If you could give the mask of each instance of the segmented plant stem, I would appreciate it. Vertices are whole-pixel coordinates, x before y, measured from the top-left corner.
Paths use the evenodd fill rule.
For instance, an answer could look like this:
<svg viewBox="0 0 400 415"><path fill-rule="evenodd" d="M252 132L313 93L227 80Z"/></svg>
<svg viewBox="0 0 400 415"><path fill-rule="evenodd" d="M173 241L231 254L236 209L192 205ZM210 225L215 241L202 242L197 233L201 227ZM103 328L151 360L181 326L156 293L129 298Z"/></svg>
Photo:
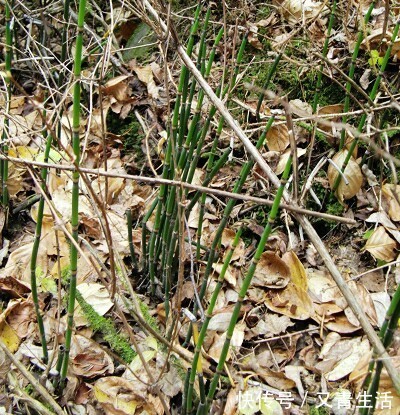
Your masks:
<svg viewBox="0 0 400 415"><path fill-rule="evenodd" d="M255 253L252 259L245 277L240 290L237 302L236 302L226 334L226 339L222 348L216 371L212 380L207 397L207 406L211 405L221 374L222 374L228 353L232 336L238 319L241 307L253 277L258 263L265 248L265 245L272 230L272 227L278 214L279 206L290 171L293 158L289 157L281 179L281 184L277 191L275 198L268 217L268 223L265 228L261 237ZM197 412L199 413L199 408Z"/></svg>
<svg viewBox="0 0 400 415"><path fill-rule="evenodd" d="M73 108L72 131L72 146L76 164L79 165L80 155L80 140L79 133L80 129L81 113L80 103L81 95L81 83L80 79L81 75L82 51L83 47L83 32L86 8L86 0L80 0L79 5L77 25L77 33L75 49L74 71L74 76L75 82L73 92ZM70 276L67 311L67 327L65 335L65 349L60 378L60 388L63 389L67 374L73 327L76 291L77 277L78 252L74 244L71 244L70 253ZM79 208L79 172L76 168L72 174L73 187L72 188L72 210L71 215L72 237L78 244Z"/></svg>
<svg viewBox="0 0 400 415"><path fill-rule="evenodd" d="M400 21L398 21L395 26L390 42L388 46L381 65L379 72L375 81L372 89L369 95L371 101L373 102L376 98L383 75L390 58L393 44L397 37L399 30L400 25ZM356 137L352 142L350 146L347 154L342 166L342 172L344 172L347 166L358 143L358 138ZM367 115L365 112L361 117L357 130L360 134L362 131L364 126L367 119ZM340 183L342 178L340 174L336 178L332 190L333 194L337 189Z"/></svg>
<svg viewBox="0 0 400 415"><path fill-rule="evenodd" d="M327 55L331 31L332 31L333 24L335 17L335 13L337 4L337 0L334 0L332 6L330 17L328 25L327 32L324 43L322 54L325 58ZM316 89L312 106L313 113L315 113L319 102L322 83L323 67L323 63L321 63L318 73Z"/></svg>
<svg viewBox="0 0 400 415"><path fill-rule="evenodd" d="M372 1L370 6L364 18L364 26L365 27L361 26L358 33L357 41L354 47L348 76L350 80L353 80L357 62L357 60L361 44L364 38L365 28L369 21L371 16L372 10L374 9L375 1ZM350 94L352 86L350 81L346 81L346 93L343 112L347 114L350 108ZM345 144L346 130L342 128L339 149L341 150ZM344 125L347 121L347 115L342 116L342 122Z"/></svg>
<svg viewBox="0 0 400 415"><path fill-rule="evenodd" d="M45 332L42 315L39 304L37 284L37 259L41 236L45 201L43 196L41 194L38 206L35 234L30 263L30 279L32 296L41 340L43 356L43 362L48 363L48 353ZM46 144L44 152L44 162L48 162L50 152L52 143L52 136L49 134L43 134L46 139ZM48 172L48 168L41 168L41 177L42 181L41 186L44 193L46 190L46 183Z"/></svg>
<svg viewBox="0 0 400 415"><path fill-rule="evenodd" d="M6 116L4 117L4 121L2 137L2 145L1 145L3 154L8 155L9 125L9 119L7 115L9 114L11 106L11 83L12 73L11 75L13 50L12 49L13 44L12 27L11 7L10 2L6 0L5 5L5 35L6 39L5 50L5 77L4 77L6 85ZM8 161L5 159L1 161L2 198L2 205L8 208L9 196L7 184L8 178Z"/></svg>

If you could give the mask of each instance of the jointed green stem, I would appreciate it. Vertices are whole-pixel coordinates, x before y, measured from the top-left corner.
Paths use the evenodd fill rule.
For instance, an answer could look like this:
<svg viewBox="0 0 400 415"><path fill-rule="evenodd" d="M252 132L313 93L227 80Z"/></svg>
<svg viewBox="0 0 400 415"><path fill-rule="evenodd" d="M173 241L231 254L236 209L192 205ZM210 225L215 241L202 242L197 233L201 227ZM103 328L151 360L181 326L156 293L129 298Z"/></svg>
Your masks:
<svg viewBox="0 0 400 415"><path fill-rule="evenodd" d="M280 203L283 193L291 168L292 159L289 157L281 180L281 184L277 191L268 219L268 223L261 237L255 253L252 259L245 278L240 289L238 300L235 305L228 328L225 341L222 349L216 371L211 383L207 397L207 405L209 406L213 399L219 380L224 368L230 345L230 343L240 311L243 302L255 272L258 263L265 248L265 245L272 230L273 225L278 213Z"/></svg>
<svg viewBox="0 0 400 415"><path fill-rule="evenodd" d="M13 40L12 31L11 6L8 0L5 3L5 33L6 37L5 52L5 70L6 96L6 113L9 113L11 105L11 69L13 52L12 48ZM7 185L8 175L8 160L2 160L0 165L1 167L2 195L2 205L8 208L9 197ZM3 154L7 155L8 153L9 127L9 119L6 115L4 119L4 124L3 129L1 146Z"/></svg>
<svg viewBox="0 0 400 415"><path fill-rule="evenodd" d="M240 237L242 232L242 227L237 232L230 248L227 253L216 285L213 292L210 302L205 315L205 319L203 323L197 340L192 364L191 373L188 385L188 390L186 396L186 400L183 405L189 413L192 409L192 396L193 394L195 377L197 372L196 370L200 356L201 350L213 312L216 302L224 280L226 272L231 260L235 249L240 241Z"/></svg>
<svg viewBox="0 0 400 415"><path fill-rule="evenodd" d="M37 214L37 219L35 233L35 237L32 250L30 265L30 277L32 297L34 305L41 341L42 345L43 359L44 364L48 362L48 352L43 320L39 304L37 285L37 277L36 273L37 267L36 265L41 236L45 200L43 196L41 196L39 202ZM48 162L52 141L51 135L48 135L46 141L46 145L44 153L44 162ZM41 185L43 191L46 191L46 183L48 172L48 168L42 168L41 173L42 184Z"/></svg>
<svg viewBox="0 0 400 415"><path fill-rule="evenodd" d="M382 63L379 72L372 89L369 95L371 101L374 101L377 95L382 77L390 58L393 44L397 37L399 30L400 25L400 21L398 21L393 31L393 33ZM352 143L349 149L346 157L343 164L342 168L342 172L344 172L353 153L358 143L358 139L355 138ZM364 113L361 117L357 130L361 133L367 119L367 114ZM341 175L339 174L336 179L332 190L333 194L336 191L341 181Z"/></svg>
<svg viewBox="0 0 400 415"><path fill-rule="evenodd" d="M355 45L351 60L351 63L348 77L352 80L354 79L354 74L356 66L357 59L362 41L364 39L365 27L360 27L356 44ZM346 114L349 110L350 106L350 102L351 82L347 81L346 84L346 95L344 105L344 113ZM373 8L374 10L375 1L372 1L370 6L364 18L364 26L366 26L370 19ZM339 149L342 149L344 147L345 143L346 130L342 129L340 142ZM344 125L347 121L347 115L342 116L342 122Z"/></svg>
<svg viewBox="0 0 400 415"><path fill-rule="evenodd" d="M80 0L79 5L74 67L74 75L75 81L73 93L73 108L72 131L72 146L76 164L79 164L80 156L80 139L79 135L80 125L80 110L81 86L80 82L83 44L83 31L86 8L86 0ZM69 291L67 313L67 327L65 335L65 351L60 378L60 386L62 390L64 386L67 374L73 327L75 303L77 278L77 272L78 252L74 244L71 244L70 257L70 276ZM72 174L73 187L72 188L72 210L71 215L72 237L78 244L79 208L79 172L76 168Z"/></svg>
<svg viewBox="0 0 400 415"><path fill-rule="evenodd" d="M332 8L326 35L322 53L325 58L327 55L330 37L333 25L337 3L337 0L333 0ZM317 81L316 90L312 106L313 114L317 109L319 101L322 83L323 65L322 62L319 71Z"/></svg>

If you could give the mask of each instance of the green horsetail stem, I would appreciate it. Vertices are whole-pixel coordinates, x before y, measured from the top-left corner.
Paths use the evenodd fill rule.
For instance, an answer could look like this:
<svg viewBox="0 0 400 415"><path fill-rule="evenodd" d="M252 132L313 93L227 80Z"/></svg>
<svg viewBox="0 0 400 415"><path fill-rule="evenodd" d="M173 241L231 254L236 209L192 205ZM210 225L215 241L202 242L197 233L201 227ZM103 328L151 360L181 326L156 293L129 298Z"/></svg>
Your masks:
<svg viewBox="0 0 400 415"><path fill-rule="evenodd" d="M205 272L199 294L200 300L202 300L205 294L208 283L208 280L212 270L212 266L216 255L216 251L220 243L223 231L227 225L231 212L236 204L236 200L230 198L225 208L219 225L217 229L210 249ZM251 159L245 163L240 172L238 180L236 182L232 191L234 193L240 193L245 182L255 162ZM269 120L264 130L256 144L256 148L260 149L263 145L265 141L267 133L271 127L274 121L273 115ZM189 328L184 344L188 344L191 336L191 331ZM196 315L198 310L197 303L194 306L193 314Z"/></svg>
<svg viewBox="0 0 400 415"><path fill-rule="evenodd" d="M178 235L178 224L176 220L177 211L176 206L176 188L172 188L169 192L166 208L164 212L165 218L162 239L163 245L161 258L162 262L164 293L165 297L164 301L166 314L169 315L169 294L171 283L173 283L172 272L172 265L175 255L176 246ZM193 165L193 153L197 142L194 138L198 136L197 133L202 104L204 99L204 91L200 90L197 102L196 109L184 142L182 149L179 154L175 174L182 175L180 179L185 182L187 179L188 166ZM221 29L216 38L206 66L204 64L204 75L206 78L209 76L215 56L215 50L221 39L223 31ZM205 60L205 41L206 29L204 27L200 47ZM185 122L185 125L179 125L180 131L186 130L186 124L188 120L180 117L181 122ZM190 107L193 96L189 97L189 107L185 109L189 111L188 115L190 115ZM207 25L211 13L207 13L205 25ZM184 105L182 105L181 112L185 111ZM194 79L191 87L195 85ZM204 59L199 56L199 60ZM184 195L180 195L180 200L183 196Z"/></svg>
<svg viewBox="0 0 400 415"><path fill-rule="evenodd" d="M227 271L235 249L238 245L242 232L242 227L236 233L232 244L227 253L219 276L207 309L205 314L205 318L200 331L195 347L195 352L190 373L191 373L189 378L188 389L183 405L188 413L192 410L192 401L194 388L194 384L197 371L196 370L201 353L201 349L206 335L209 323L212 317L213 311Z"/></svg>
<svg viewBox="0 0 400 415"><path fill-rule="evenodd" d="M197 81L192 76L189 95L189 99L184 101L182 104L180 121L181 125L180 132L180 137L179 142L182 143L186 132L185 130L188 124L188 121L190 117L191 109L197 83ZM197 62L197 67L202 75L207 77L209 75L205 73L205 65L201 62L205 62L206 46L206 35L208 27L211 10L212 9L208 7L203 25L202 32L199 44L199 52ZM185 129L181 127L185 125ZM189 79L189 75L187 78ZM179 152L178 155L179 158Z"/></svg>
<svg viewBox="0 0 400 415"><path fill-rule="evenodd" d="M396 24L389 44L385 54L378 74L372 89L369 95L371 101L373 102L376 98L383 75L390 58L393 44L397 37L399 31L400 23L400 19ZM355 149L358 143L358 138L356 137L353 141L349 149L341 169L343 173L344 172ZM361 117L357 130L360 134L362 131L364 126L367 119L367 115L365 112ZM333 187L332 192L335 193L341 181L342 175L338 174Z"/></svg>
<svg viewBox="0 0 400 415"><path fill-rule="evenodd" d="M5 35L6 39L5 50L5 77L4 77L6 85L6 106L5 111L8 116L11 106L11 80L12 76L11 72L13 51L12 46L13 44L12 27L11 7L9 1L6 0L5 5ZM8 176L8 162L5 158L1 163L2 197L2 204L8 209L9 197L7 184ZM9 119L7 115L4 120L2 139L2 151L4 155L8 155L9 125Z"/></svg>
<svg viewBox="0 0 400 415"><path fill-rule="evenodd" d="M335 16L336 8L337 4L337 0L334 0L333 5L332 3L332 8L328 25L327 32L324 43L322 54L325 58L328 52L329 42ZM319 101L322 84L323 67L323 63L321 63L318 73L316 89L312 106L313 113L316 112Z"/></svg>
<svg viewBox="0 0 400 415"><path fill-rule="evenodd" d="M132 228L132 214L131 209L127 209L126 212L127 224L128 236L128 240L130 251L131 258L135 269L138 270L138 265L136 257L135 252L133 241Z"/></svg>
<svg viewBox="0 0 400 415"><path fill-rule="evenodd" d="M159 233L162 223L162 214L166 196L168 191L168 186L163 184L159 187L157 207L155 220L149 243L149 274L151 289L151 294L154 295L155 291L155 278L157 266L156 265L157 260L155 254L157 250L156 248L156 244L160 237ZM164 162L162 177L164 179L168 179L171 172L171 167L172 155L175 147L178 130L179 116L181 105L181 98L186 78L188 75L188 71L186 66L182 66L173 114L173 117L171 129L168 139L167 147ZM195 15L195 19L191 29L191 33L187 48L187 54L191 56L193 49L194 41L194 37L198 27L201 4L199 2Z"/></svg>
<svg viewBox="0 0 400 415"><path fill-rule="evenodd" d="M375 1L372 1L370 6L364 18L364 28L362 25L359 30L357 41L355 45L351 60L351 62L348 76L350 80L353 80L358 56L361 44L364 38L365 28L369 21L371 16L372 10L374 9ZM346 93L343 112L346 114L348 113L350 106L350 94L352 86L350 81L346 81ZM339 147L340 151L344 146L345 144L346 130L342 128ZM347 115L342 116L342 122L344 125L347 121Z"/></svg>
<svg viewBox="0 0 400 415"><path fill-rule="evenodd" d="M79 0L79 6L77 24L77 31L74 66L74 76L75 82L73 92L73 106L72 129L72 146L75 159L75 163L79 165L80 155L80 139L79 134L81 115L80 103L81 93L81 69L83 42L83 35L86 7L86 0ZM73 327L76 291L78 252L75 245L71 243L70 254L70 276L69 291L67 313L67 327L65 335L65 352L60 377L60 386L61 390L64 388L67 374ZM79 171L75 168L72 174L73 185L72 188L72 210L71 215L72 237L78 244L79 210Z"/></svg>
<svg viewBox="0 0 400 415"><path fill-rule="evenodd" d="M383 342L384 347L387 349L392 342L396 329L397 329L400 316L400 286L399 284L392 299L386 314L385 319L380 330L379 335ZM376 405L376 399L380 381L381 373L383 368L383 364L381 360L377 360L374 374L372 378L372 373L375 366L375 355L369 365L368 374L364 382L364 389L368 388L367 394L372 396L370 404L373 409L369 411L369 408L363 408L361 412L362 415L366 415L368 413L372 413Z"/></svg>
<svg viewBox="0 0 400 415"><path fill-rule="evenodd" d="M141 225L142 229L142 247L141 266L141 270L144 274L148 268L147 253L147 242L148 244L147 237L147 223L153 213L156 207L159 199L155 199L150 206L150 207L144 217L143 217Z"/></svg>
<svg viewBox="0 0 400 415"><path fill-rule="evenodd" d="M30 263L30 278L32 298L34 305L39 331L42 347L43 357L42 359L44 363L48 363L48 353L45 332L42 315L39 304L37 285L37 277L36 273L37 269L37 257L41 239L43 218L45 201L44 196L41 194L38 205L37 218L35 230L35 234ZM48 163L52 142L52 136L48 133L46 139L46 144L44 152L44 162ZM44 193L46 190L46 184L48 173L48 169L45 167L41 169L41 187ZM44 138L47 134L43 134ZM46 116L44 113L44 119Z"/></svg>
<svg viewBox="0 0 400 415"><path fill-rule="evenodd" d="M290 173L292 161L292 157L290 156L286 164L281 180L281 184L277 191L275 198L268 217L268 223L265 228L261 237L255 253L252 259L241 287L237 301L235 305L227 331L226 338L221 352L216 371L210 385L209 391L207 397L207 403L206 412L212 401L221 375L223 371L230 345L231 340L242 305L255 272L258 263L265 248L266 243L278 214L280 202ZM196 413L200 414L204 412L204 410L200 404Z"/></svg>
<svg viewBox="0 0 400 415"><path fill-rule="evenodd" d="M175 256L175 249L178 237L178 227L176 221L176 217L172 217L172 213L177 213L175 202L176 189L171 189L167 204L166 213L165 228L163 234L164 247L162 257L164 274L164 281L165 309L167 314L169 311L169 291L172 281L172 263ZM196 136L195 132L199 121L201 108L204 97L204 91L200 90L195 113L189 129L185 143L179 157L177 168L179 175L185 167L190 164L188 160L192 159L191 166L194 165L192 157L196 141L192 139ZM208 77L210 73L215 55L215 49L222 37L223 32L221 29L216 39L211 53L208 62L205 72L205 76ZM237 63L231 85L232 87L236 81L238 70L238 65L242 59L246 42L246 36L242 42L237 58ZM219 123L216 137L214 140L212 154L215 152L218 144L218 138L222 130L223 124L223 117ZM213 162L213 157L209 157L208 166L211 166ZM210 110L209 116L214 112L213 106ZM186 151L189 146L189 152ZM225 154L227 158L229 153ZM193 173L197 163L193 169ZM185 176L182 180L186 180Z"/></svg>
<svg viewBox="0 0 400 415"><path fill-rule="evenodd" d="M267 91L269 87L270 82L277 69L279 63L282 57L283 53L284 52L280 52L280 53L276 55L275 59L271 67L266 80L263 87L263 91L260 93L258 102L256 110L256 117L259 122L260 120L259 114L263 99L264 99L265 91Z"/></svg>

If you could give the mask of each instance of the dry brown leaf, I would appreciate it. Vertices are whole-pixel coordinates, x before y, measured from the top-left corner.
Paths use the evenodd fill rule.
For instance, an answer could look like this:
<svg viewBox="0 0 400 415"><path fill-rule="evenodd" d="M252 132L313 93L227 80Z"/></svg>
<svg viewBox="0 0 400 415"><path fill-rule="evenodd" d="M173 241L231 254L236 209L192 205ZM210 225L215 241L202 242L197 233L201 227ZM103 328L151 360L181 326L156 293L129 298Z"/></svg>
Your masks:
<svg viewBox="0 0 400 415"><path fill-rule="evenodd" d="M360 168L357 162L351 157L347 166L343 174L347 178L348 184L345 183L345 181L342 177L339 185L336 192L338 198L341 203L345 200L349 199L353 197L357 194L361 187L363 179L362 173ZM328 168L328 178L331 189L334 185L339 173L331 163ZM341 169L348 152L347 150L341 150L332 159L335 164Z"/></svg>
<svg viewBox="0 0 400 415"><path fill-rule="evenodd" d="M371 253L376 259L383 260L387 262L393 261L396 256L395 250L397 245L395 241L390 237L383 226L379 226L373 233L369 238L366 244L364 249Z"/></svg>
<svg viewBox="0 0 400 415"><path fill-rule="evenodd" d="M136 393L134 388L130 382L120 377L112 376L98 379L94 384L93 393L96 400L103 409L107 415L134 415L138 409L144 409L153 414L162 414L162 412L156 411L150 401L146 401L141 396Z"/></svg>
<svg viewBox="0 0 400 415"><path fill-rule="evenodd" d="M305 320L309 318L313 315L313 305L311 300L306 291L290 282L284 290L270 290L267 294L265 301L266 306L271 310L279 314L282 314L294 319Z"/></svg>
<svg viewBox="0 0 400 415"><path fill-rule="evenodd" d="M354 369L362 356L369 353L370 349L369 343L367 339L356 338L345 341L343 348L346 350L350 350L350 354L343 358L343 353L339 353L338 360L333 369L326 373L325 375L329 381L336 381L350 374ZM331 359L331 354L326 358Z"/></svg>
<svg viewBox="0 0 400 415"><path fill-rule="evenodd" d="M279 256L274 253L270 252L264 252L261 256L260 260L257 264L252 283L253 286L260 287L280 289L286 286L290 279L290 270L286 264Z"/></svg>
<svg viewBox="0 0 400 415"><path fill-rule="evenodd" d="M21 282L15 278L10 276L6 276L4 277L0 277L0 291L6 294L12 298L19 298L26 295L30 292L30 288L28 285Z"/></svg>
<svg viewBox="0 0 400 415"><path fill-rule="evenodd" d="M335 331L339 333L345 334L352 333L360 329L362 327L358 325L356 326L350 323L348 319L344 313L343 314L335 315L333 320L332 321L328 321L325 323L325 327L330 330Z"/></svg>
<svg viewBox="0 0 400 415"><path fill-rule="evenodd" d="M289 23L294 24L301 22L304 19L309 19L314 18L319 15L323 7L323 3L318 1L308 0L286 0L282 2L275 0L275 2L282 12L283 16L287 19Z"/></svg>
<svg viewBox="0 0 400 415"><path fill-rule="evenodd" d="M288 129L286 124L280 124L278 125L273 125L269 130L266 137L266 142L267 146L270 151L274 151L283 152L289 145L289 136Z"/></svg>
<svg viewBox="0 0 400 415"><path fill-rule="evenodd" d="M317 270L311 271L309 270L308 288L311 296L314 302L326 303L333 302L341 295L340 291L332 278L326 273Z"/></svg>
<svg viewBox="0 0 400 415"><path fill-rule="evenodd" d="M287 149L280 157L279 161L275 170L275 173L278 175L282 174L286 166L286 165L291 153L291 149ZM306 154L307 150L302 148L297 148L297 157L299 158L305 154Z"/></svg>
<svg viewBox="0 0 400 415"><path fill-rule="evenodd" d="M92 306L95 311L101 316L105 314L110 310L113 305L113 303L110 298L108 291L102 284L96 283L83 283L76 286L86 303ZM89 325L80 306L78 304L75 310L74 321L76 326L80 326Z"/></svg>
<svg viewBox="0 0 400 415"><path fill-rule="evenodd" d="M72 336L71 348L70 355L71 369L74 375L78 376L82 376L86 378L92 378L98 376L102 376L114 373L114 365L110 356L95 342L83 336L77 334Z"/></svg>
<svg viewBox="0 0 400 415"><path fill-rule="evenodd" d="M258 30L258 27L254 25L251 25L249 29L248 42L255 48L259 50L263 50L263 46L259 39L258 38L257 34Z"/></svg>
<svg viewBox="0 0 400 415"><path fill-rule="evenodd" d="M307 292L308 286L308 280L306 272L304 267L294 251L287 251L282 257L282 259L290 269L290 277L293 284Z"/></svg>
<svg viewBox="0 0 400 415"><path fill-rule="evenodd" d="M236 273L237 275L235 268L229 265L225 273L224 278L226 281L234 287L236 286L237 278ZM212 267L216 273L220 274L224 265L221 263L213 263Z"/></svg>
<svg viewBox="0 0 400 415"><path fill-rule="evenodd" d="M151 66L149 65L142 67L131 65L131 69L133 69L137 75L140 81L144 83L147 87L148 92L150 97L154 99L158 99L159 97L159 89L154 82L153 73Z"/></svg>
<svg viewBox="0 0 400 415"><path fill-rule="evenodd" d="M125 82L129 76L121 75L109 80L104 86L103 89L103 95L108 95L114 97L118 101L126 101L129 97L129 85Z"/></svg>
<svg viewBox="0 0 400 415"><path fill-rule="evenodd" d="M275 314L269 313L265 315L265 326L267 330L263 333L259 334L271 335L275 336L282 333L285 333L288 327L291 327L295 325L287 316L283 315L284 316L279 316Z"/></svg>
<svg viewBox="0 0 400 415"><path fill-rule="evenodd" d="M400 203L399 205L400 197L400 185L386 184L382 186L382 192L385 198L389 204L389 214L390 218L394 221L400 221Z"/></svg>

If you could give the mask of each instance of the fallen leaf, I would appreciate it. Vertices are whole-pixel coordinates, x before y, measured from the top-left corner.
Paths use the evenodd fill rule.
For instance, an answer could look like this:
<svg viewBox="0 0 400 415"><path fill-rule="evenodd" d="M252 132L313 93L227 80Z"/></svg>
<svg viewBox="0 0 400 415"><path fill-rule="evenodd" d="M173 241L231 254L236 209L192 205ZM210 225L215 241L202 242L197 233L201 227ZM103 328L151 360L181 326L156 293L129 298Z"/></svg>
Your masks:
<svg viewBox="0 0 400 415"><path fill-rule="evenodd" d="M257 264L252 281L252 285L258 287L272 288L279 289L285 287L288 283L290 279L290 272L289 268L283 260L279 256L274 253L270 252L264 252L261 256L260 260Z"/></svg>
<svg viewBox="0 0 400 415"><path fill-rule="evenodd" d="M311 317L313 313L313 305L311 300L306 291L290 282L284 290L269 290L266 297L265 302L266 306L271 310L279 314L282 314L294 319L305 320Z"/></svg>
<svg viewBox="0 0 400 415"><path fill-rule="evenodd" d="M343 173L348 182L348 185L342 177L339 185L336 192L338 198L341 203L345 200L349 199L353 197L357 194L361 187L363 179L362 173L360 168L357 162L351 157L345 170ZM332 160L340 170L342 167L345 159L348 153L348 150L342 150L336 154ZM331 164L329 164L328 171L328 178L331 189L332 189L337 178L339 173L335 167Z"/></svg>
<svg viewBox="0 0 400 415"><path fill-rule="evenodd" d="M113 303L110 298L108 291L102 284L96 283L83 283L76 286L83 298L88 304L92 306L95 311L101 316L105 314L110 310L113 305ZM79 304L78 303L75 310L74 321L76 326L81 326L88 325L88 323Z"/></svg>
<svg viewBox="0 0 400 415"><path fill-rule="evenodd" d="M83 336L77 334L72 336L70 356L71 369L74 375L89 378L110 374L114 372L114 365L110 356L95 342Z"/></svg>
<svg viewBox="0 0 400 415"><path fill-rule="evenodd" d="M156 85L153 77L153 73L152 69L150 65L146 65L148 66L141 67L137 66L133 66L132 69L134 70L138 77L140 81L144 83L147 87L148 92L150 97L154 99L158 99L159 97L159 89Z"/></svg>
<svg viewBox="0 0 400 415"><path fill-rule="evenodd" d="M387 262L393 261L396 256L395 250L397 245L395 241L389 236L383 226L379 226L373 233L369 238L364 248L366 250L369 252L377 259L383 260Z"/></svg>
<svg viewBox="0 0 400 415"><path fill-rule="evenodd" d="M400 203L399 205L400 197L400 185L386 184L382 186L382 192L385 198L389 203L389 212L390 218L394 221L400 221Z"/></svg>
<svg viewBox="0 0 400 415"><path fill-rule="evenodd" d="M288 129L286 124L279 124L277 125L272 125L268 132L266 136L266 145L270 151L274 151L283 152L288 146L290 142L289 137Z"/></svg>

